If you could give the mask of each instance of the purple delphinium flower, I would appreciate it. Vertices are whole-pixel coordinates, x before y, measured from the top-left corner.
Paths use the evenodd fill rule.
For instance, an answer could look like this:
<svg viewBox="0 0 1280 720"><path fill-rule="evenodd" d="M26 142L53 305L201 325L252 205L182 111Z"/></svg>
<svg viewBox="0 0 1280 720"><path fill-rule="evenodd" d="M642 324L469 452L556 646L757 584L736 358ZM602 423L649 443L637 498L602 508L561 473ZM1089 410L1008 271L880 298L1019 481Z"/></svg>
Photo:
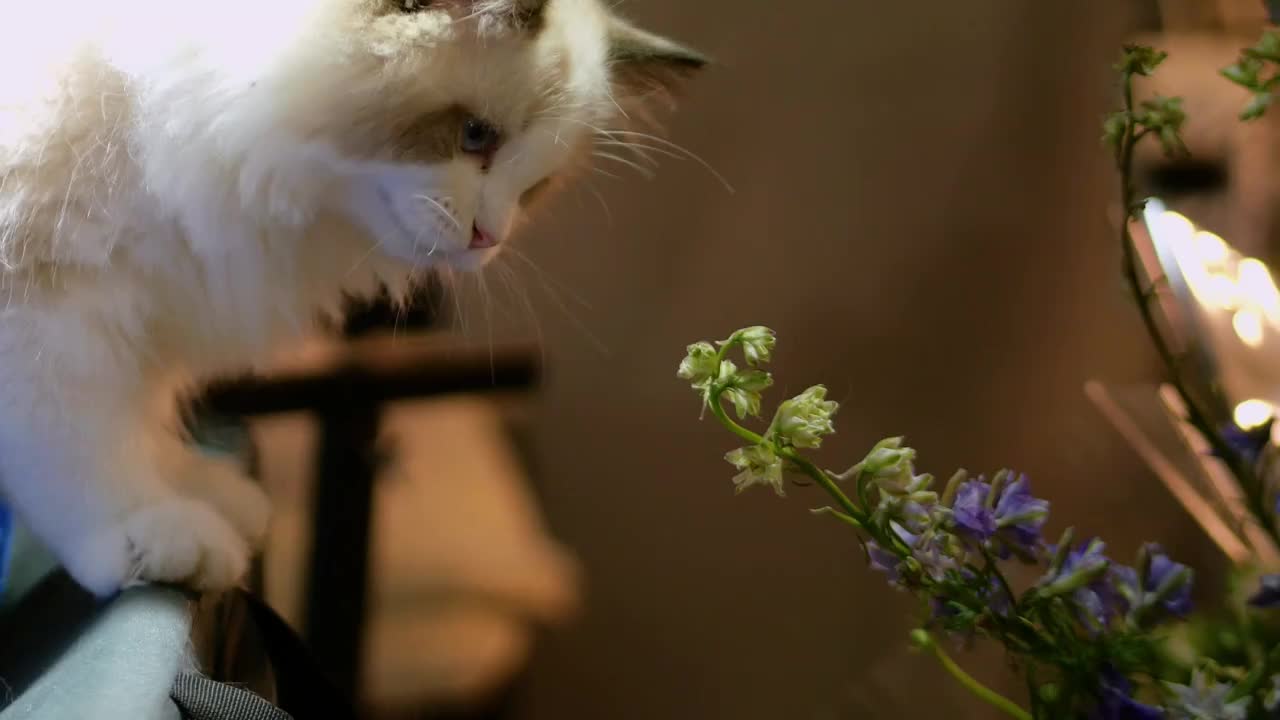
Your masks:
<svg viewBox="0 0 1280 720"><path fill-rule="evenodd" d="M868 552L872 559L872 567L890 574L890 583L900 587L905 587L917 581L922 575L937 583L946 579L948 572L960 569L953 546L955 537L930 529L921 534L914 534L894 521L890 526L892 531L910 551L910 557L904 561L874 541L867 541Z"/></svg>
<svg viewBox="0 0 1280 720"><path fill-rule="evenodd" d="M1048 517L1049 505L1048 501L1034 497L1030 494L1028 478L1021 474L1016 480L1004 486L995 505L994 516L999 534L1001 539L1028 555L1039 549L1042 544L1041 531ZM1007 551L1000 554L1007 556Z"/></svg>
<svg viewBox="0 0 1280 720"><path fill-rule="evenodd" d="M1170 583L1176 582L1177 575L1187 574L1188 579L1169 592L1166 597L1160 598L1160 604L1165 610L1178 617L1186 616L1191 610L1191 584L1189 580L1190 571L1186 566L1172 560L1159 545L1153 544L1147 547L1151 555L1150 566L1144 590L1149 593L1156 593L1162 590Z"/></svg>
<svg viewBox="0 0 1280 720"><path fill-rule="evenodd" d="M888 576L888 583L895 588L903 588L902 577L899 569L901 561L898 556L884 549L875 540L870 540L865 544L870 566L874 569L884 573Z"/></svg>
<svg viewBox="0 0 1280 720"><path fill-rule="evenodd" d="M1108 571L1111 580L1118 593L1122 596L1129 607L1137 607L1141 605L1144 592L1137 570L1127 565L1113 564Z"/></svg>
<svg viewBox="0 0 1280 720"><path fill-rule="evenodd" d="M957 570L959 566L954 553L949 545L948 540L954 541L954 537L930 531L914 539L912 543L912 557L920 566L922 572L935 582L940 582L946 579L948 572Z"/></svg>
<svg viewBox="0 0 1280 720"><path fill-rule="evenodd" d="M1131 682L1109 665L1103 669L1100 679L1099 704L1089 716L1089 720L1159 720L1166 716L1161 709L1138 702L1132 696L1133 689Z"/></svg>
<svg viewBox="0 0 1280 720"><path fill-rule="evenodd" d="M1125 599L1107 578L1107 572L1112 562L1102 553L1106 546L1101 540L1095 539L1067 552L1059 567L1050 570L1038 583L1041 593L1048 595L1069 595L1076 605L1079 618L1090 630L1107 628L1113 616L1128 609Z"/></svg>
<svg viewBox="0 0 1280 720"><path fill-rule="evenodd" d="M1243 430L1233 423L1229 422L1223 425L1221 434L1226 443L1251 465L1256 464L1270 439L1272 420L1262 426L1247 430Z"/></svg>
<svg viewBox="0 0 1280 720"><path fill-rule="evenodd" d="M1156 607L1175 617L1184 617L1191 612L1191 572L1188 567L1171 559L1158 544L1150 543L1143 548L1143 554L1147 556L1147 576L1142 579L1134 568L1114 564L1109 572L1116 589L1137 614Z"/></svg>
<svg viewBox="0 0 1280 720"><path fill-rule="evenodd" d="M1012 600L1006 587L998 578L992 577L990 581L990 586L985 597L988 607L994 614L1002 616L1009 616L1013 609Z"/></svg>
<svg viewBox="0 0 1280 720"><path fill-rule="evenodd" d="M989 539L997 531L995 513L987 504L990 488L988 484L980 480L974 480L963 483L958 490L952 509L952 517L958 530L968 536L981 542Z"/></svg>
<svg viewBox="0 0 1280 720"><path fill-rule="evenodd" d="M1263 575L1260 579L1259 590L1248 599L1248 604L1253 607L1267 609L1280 606L1280 574Z"/></svg>

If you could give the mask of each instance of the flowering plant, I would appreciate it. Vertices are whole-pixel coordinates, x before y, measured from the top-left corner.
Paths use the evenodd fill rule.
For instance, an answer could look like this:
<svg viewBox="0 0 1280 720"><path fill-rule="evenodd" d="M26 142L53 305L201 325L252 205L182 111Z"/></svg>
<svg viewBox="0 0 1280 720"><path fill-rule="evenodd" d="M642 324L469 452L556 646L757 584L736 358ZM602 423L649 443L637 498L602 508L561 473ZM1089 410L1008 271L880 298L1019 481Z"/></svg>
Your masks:
<svg viewBox="0 0 1280 720"><path fill-rule="evenodd" d="M917 453L900 436L882 440L846 471L822 469L806 456L835 431L836 405L821 384L779 404L763 430L750 429L747 419L762 420L763 394L774 382L766 367L777 343L774 331L760 326L738 330L722 341L691 344L677 374L697 392L703 407L742 444L724 457L738 472L732 480L738 492L761 485L785 496L787 478L806 480L824 490L833 504L812 511L847 525L863 549L868 564L884 576L890 586L919 600L922 621L910 639L978 698L1010 717L1106 720L1162 718L1215 719L1280 718L1280 635L1244 611L1191 618L1192 569L1169 557L1159 544L1144 544L1130 565L1109 557L1101 538L1077 538L1071 528L1055 539L1043 536L1051 504L1033 493L1028 477L1010 470L975 477L961 469L944 482L916 469ZM1182 385L1175 351L1166 343L1149 302L1159 289L1143 285L1127 220L1141 214L1131 173L1135 146L1151 137L1169 153L1186 152L1179 133L1186 116L1177 97L1134 101L1133 78L1153 73L1165 56L1150 47L1128 46L1118 66L1125 105L1105 120L1104 135L1118 165L1125 218L1121 231L1125 275L1174 386L1188 406L1188 421L1201 433L1242 490L1252 522L1276 539L1277 492L1265 479L1269 434L1214 426ZM1000 643L1027 686L1021 701L1001 695L966 673L944 648L944 637L965 642L981 638ZM1280 35L1270 33L1223 74L1255 94L1242 116L1248 120L1265 113L1280 79L1270 68L1280 67ZM1260 609L1280 605L1280 575L1265 575L1247 605ZM1008 571L1014 564L1033 567L1032 581L1016 584ZM1187 621L1180 648L1170 627Z"/></svg>

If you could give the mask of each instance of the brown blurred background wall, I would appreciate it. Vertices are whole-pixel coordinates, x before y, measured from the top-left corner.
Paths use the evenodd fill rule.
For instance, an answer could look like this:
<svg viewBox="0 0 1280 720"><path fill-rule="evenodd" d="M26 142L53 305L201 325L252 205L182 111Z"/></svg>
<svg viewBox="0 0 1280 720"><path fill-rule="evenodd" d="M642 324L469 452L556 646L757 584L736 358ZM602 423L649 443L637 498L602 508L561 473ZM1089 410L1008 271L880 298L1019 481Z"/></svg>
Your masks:
<svg viewBox="0 0 1280 720"><path fill-rule="evenodd" d="M657 181L591 179L610 212L584 187L565 195L520 245L538 271L515 258L505 260L532 301L532 314L491 270L488 291L465 299L466 330L474 343L540 334L546 348L547 381L538 399L535 445L537 489L553 532L578 552L586 573L585 612L573 626L546 635L521 691L519 715L531 719L934 717L939 706L960 717L986 717L930 660L905 650L913 606L868 569L846 529L807 513L824 499L799 487L784 501L762 491L734 497L722 453L734 446L725 432L699 418L696 398L673 375L685 343L763 322L781 333L774 400L821 381L842 401L838 435L822 453L832 466L855 461L877 438L904 433L921 452L921 466L945 476L958 466L989 471L1009 464L1032 474L1034 490L1053 499L1054 534L1070 523L1105 536L1116 553L1127 558L1144 538L1160 537L1176 553L1200 563L1216 560L1184 515L1086 402L1081 384L1093 377L1124 385L1153 378L1154 364L1118 275L1119 254L1107 216L1115 192L1097 123L1112 101L1110 65L1125 34L1150 16L1137 0L775 3L737 0L635 0L623 10L712 54L720 64L692 85L668 136L704 157L737 188L732 195L693 162L664 161ZM988 651L969 658L978 675L1000 681L1001 657Z"/></svg>

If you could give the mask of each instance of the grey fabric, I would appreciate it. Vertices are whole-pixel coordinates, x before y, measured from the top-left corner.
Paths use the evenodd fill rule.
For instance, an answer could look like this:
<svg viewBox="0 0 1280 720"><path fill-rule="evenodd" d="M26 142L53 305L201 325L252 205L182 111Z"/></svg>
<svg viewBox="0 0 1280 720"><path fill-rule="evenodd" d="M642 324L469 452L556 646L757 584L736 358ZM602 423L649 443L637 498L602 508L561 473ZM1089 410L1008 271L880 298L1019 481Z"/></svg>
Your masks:
<svg viewBox="0 0 1280 720"><path fill-rule="evenodd" d="M183 720L293 720L289 714L252 692L216 681L197 673L181 673L176 678L170 695L181 713Z"/></svg>

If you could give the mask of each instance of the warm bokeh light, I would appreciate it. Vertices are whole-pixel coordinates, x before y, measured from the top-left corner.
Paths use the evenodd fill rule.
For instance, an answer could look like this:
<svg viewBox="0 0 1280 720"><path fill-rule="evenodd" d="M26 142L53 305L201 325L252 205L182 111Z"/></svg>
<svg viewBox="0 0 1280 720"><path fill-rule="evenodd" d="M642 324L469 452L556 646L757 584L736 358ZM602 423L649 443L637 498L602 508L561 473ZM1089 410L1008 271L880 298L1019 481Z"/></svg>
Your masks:
<svg viewBox="0 0 1280 720"><path fill-rule="evenodd" d="M1234 420L1236 425L1243 430L1252 430L1262 426L1272 419L1275 409L1271 404L1263 400L1251 399L1238 404L1234 411Z"/></svg>
<svg viewBox="0 0 1280 720"><path fill-rule="evenodd" d="M1152 201L1147 214L1148 225L1154 242L1171 250L1179 268L1192 294L1202 306L1225 309L1235 309L1239 305L1241 293L1234 278L1222 271L1230 258L1230 250L1222 239L1210 233L1196 231L1191 221L1177 212L1166 210L1156 201Z"/></svg>
<svg viewBox="0 0 1280 720"><path fill-rule="evenodd" d="M1237 265L1237 284L1242 294L1265 315L1272 324L1280 328L1280 292L1277 288L1272 274L1264 263L1254 258L1245 258Z"/></svg>
<svg viewBox="0 0 1280 720"><path fill-rule="evenodd" d="M1144 215L1153 241L1158 247L1170 251L1189 290L1198 303L1208 311L1227 311L1232 313L1232 325L1238 338L1250 348L1260 348L1265 342L1268 327L1280 331L1280 291L1269 268L1257 258L1243 257L1218 235L1195 227L1187 217L1166 208L1158 199L1151 199Z"/></svg>
<svg viewBox="0 0 1280 720"><path fill-rule="evenodd" d="M1247 345L1251 347L1258 347L1262 344L1264 331L1262 314L1251 308L1238 310L1233 317L1233 327L1238 337Z"/></svg>
<svg viewBox="0 0 1280 720"><path fill-rule="evenodd" d="M1194 248L1203 262L1210 264L1225 264L1230 258L1228 246L1222 238L1210 232L1200 231L1194 234Z"/></svg>

